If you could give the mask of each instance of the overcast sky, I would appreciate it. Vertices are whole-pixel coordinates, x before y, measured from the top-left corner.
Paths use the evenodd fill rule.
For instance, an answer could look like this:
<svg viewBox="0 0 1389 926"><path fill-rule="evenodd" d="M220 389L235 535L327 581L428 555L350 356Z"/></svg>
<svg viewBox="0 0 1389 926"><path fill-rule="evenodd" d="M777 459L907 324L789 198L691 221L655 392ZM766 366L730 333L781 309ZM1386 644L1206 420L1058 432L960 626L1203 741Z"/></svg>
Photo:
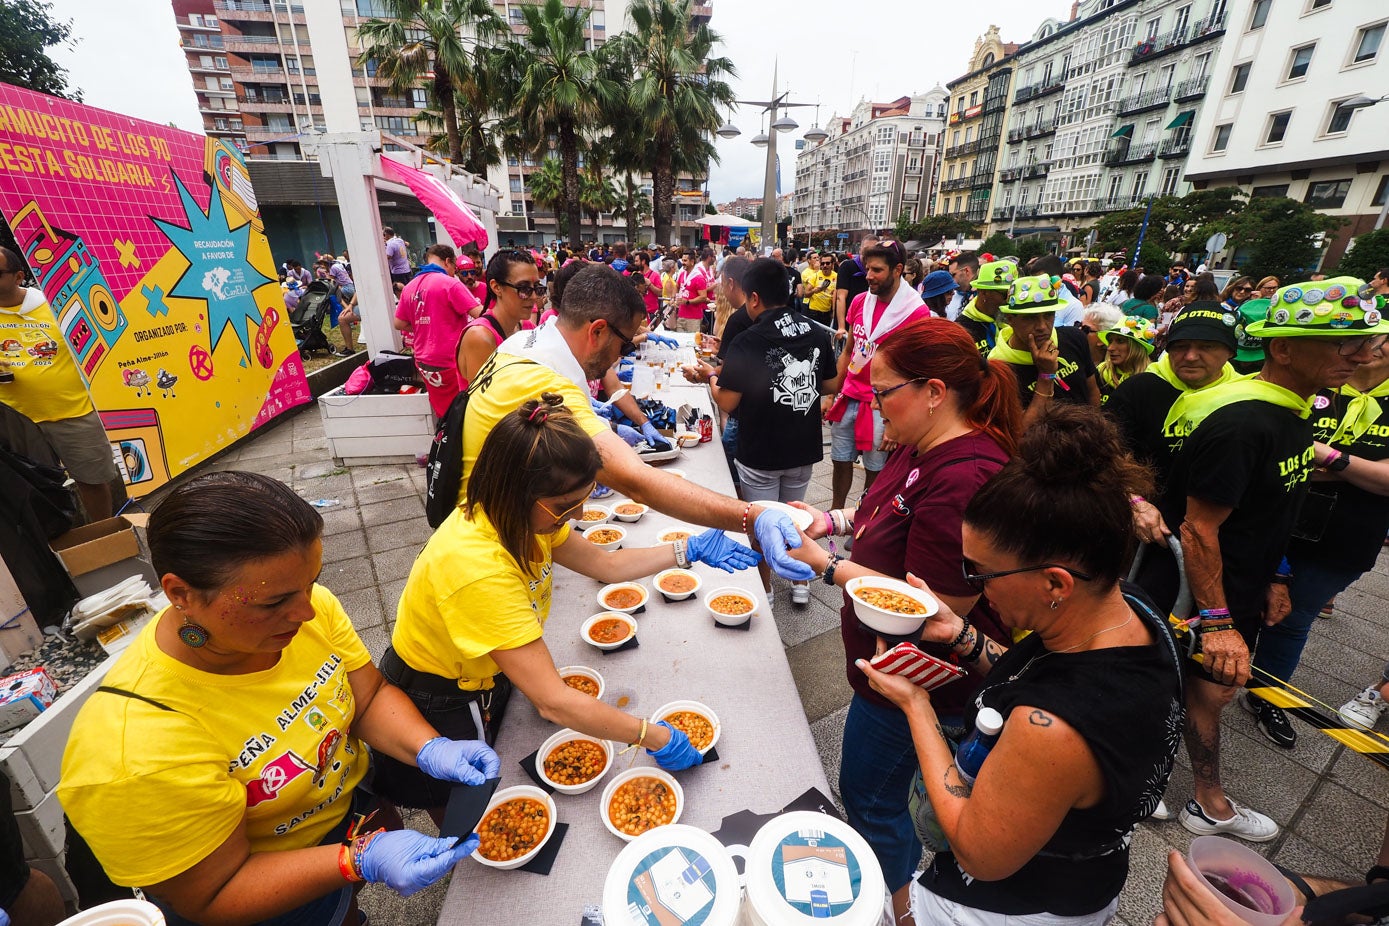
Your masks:
<svg viewBox="0 0 1389 926"><path fill-rule="evenodd" d="M779 87L790 90L794 102L819 103L821 123L834 114L847 115L860 98L883 102L941 85L965 72L976 39L991 23L999 25L1004 41L1019 41L1031 35L1045 16L1068 17L1071 0L995 0L987 4L928 5L896 0L856 7L819 0L714 0L712 26L724 37L724 52L739 69L732 86L739 99L765 100L771 92L774 58L779 59ZM169 0L54 0L55 15L73 21L77 47L53 53L91 105L195 131L202 129ZM765 152L748 142L759 131L758 112L743 106L733 120L744 132L734 140L717 139L721 162L711 171L710 190L715 202L762 195ZM781 135L782 193L792 190L795 160L794 141L802 132ZM793 111L803 130L815 122L814 108ZM856 18L847 14L857 8L865 14Z"/></svg>

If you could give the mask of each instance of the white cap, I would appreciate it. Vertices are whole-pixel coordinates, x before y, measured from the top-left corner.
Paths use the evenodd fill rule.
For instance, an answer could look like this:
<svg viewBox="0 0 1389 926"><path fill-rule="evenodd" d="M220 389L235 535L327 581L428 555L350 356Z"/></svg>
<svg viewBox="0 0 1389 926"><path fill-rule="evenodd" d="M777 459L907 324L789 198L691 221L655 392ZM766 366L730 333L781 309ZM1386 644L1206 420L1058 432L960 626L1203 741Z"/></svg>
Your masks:
<svg viewBox="0 0 1389 926"><path fill-rule="evenodd" d="M978 731L989 736L997 736L1004 727L1004 718L996 709L988 707L982 707L977 714L975 724Z"/></svg>

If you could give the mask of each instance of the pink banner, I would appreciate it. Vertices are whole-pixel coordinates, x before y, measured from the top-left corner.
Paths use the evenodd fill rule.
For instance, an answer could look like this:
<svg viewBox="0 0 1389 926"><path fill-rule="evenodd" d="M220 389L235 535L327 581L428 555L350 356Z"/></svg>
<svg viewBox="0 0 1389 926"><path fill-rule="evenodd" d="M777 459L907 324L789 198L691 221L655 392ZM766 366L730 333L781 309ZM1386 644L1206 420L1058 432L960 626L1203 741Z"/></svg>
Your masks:
<svg viewBox="0 0 1389 926"><path fill-rule="evenodd" d="M405 184L443 225L457 247L474 242L480 250L485 250L490 240L486 228L457 194L444 183L430 173L405 165L383 155L381 161L384 174L389 178Z"/></svg>

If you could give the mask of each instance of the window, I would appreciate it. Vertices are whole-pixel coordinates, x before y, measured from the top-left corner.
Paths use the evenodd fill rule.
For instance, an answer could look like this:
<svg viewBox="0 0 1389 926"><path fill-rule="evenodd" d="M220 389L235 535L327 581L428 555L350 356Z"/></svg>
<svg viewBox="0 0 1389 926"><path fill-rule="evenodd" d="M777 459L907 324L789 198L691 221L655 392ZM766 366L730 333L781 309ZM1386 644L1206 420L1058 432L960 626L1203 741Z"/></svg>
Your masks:
<svg viewBox="0 0 1389 926"><path fill-rule="evenodd" d="M1273 198L1286 197L1289 187L1286 183L1279 185L1254 186L1251 191L1251 198Z"/></svg>
<svg viewBox="0 0 1389 926"><path fill-rule="evenodd" d="M1268 145L1281 144L1286 133L1291 115L1291 111L1271 114L1269 118L1264 144Z"/></svg>
<svg viewBox="0 0 1389 926"><path fill-rule="evenodd" d="M969 99L969 104L971 108L978 104L978 90L971 92Z"/></svg>
<svg viewBox="0 0 1389 926"><path fill-rule="evenodd" d="M199 67L206 69L211 69L213 66L213 57L210 55L199 55Z"/></svg>
<svg viewBox="0 0 1389 926"><path fill-rule="evenodd" d="M980 67L987 67L993 64L995 60L994 54L990 51L984 58Z"/></svg>
<svg viewBox="0 0 1389 926"><path fill-rule="evenodd" d="M1252 67L1252 63L1245 63L1236 66L1232 71L1232 76L1229 94L1241 93L1245 90Z"/></svg>
<svg viewBox="0 0 1389 926"><path fill-rule="evenodd" d="M1272 4L1272 0L1255 0L1251 16L1248 32L1262 28L1265 24Z"/></svg>
<svg viewBox="0 0 1389 926"><path fill-rule="evenodd" d="M1343 133L1348 130L1355 110L1347 105L1345 101L1333 103L1327 125L1324 134L1329 135Z"/></svg>
<svg viewBox="0 0 1389 926"><path fill-rule="evenodd" d="M205 14L203 17L203 25L210 29L216 29L220 28L218 19L213 14Z"/></svg>
<svg viewBox="0 0 1389 926"><path fill-rule="evenodd" d="M1286 80L1293 80L1305 77L1309 68L1315 48L1315 43L1294 49Z"/></svg>
<svg viewBox="0 0 1389 926"><path fill-rule="evenodd" d="M1175 194L1179 183L1182 169L1181 167L1172 167L1165 170L1162 177L1161 186L1159 195L1166 196L1170 196Z"/></svg>
<svg viewBox="0 0 1389 926"><path fill-rule="evenodd" d="M512 177L510 180L510 191L514 193L520 193L523 191L522 186L522 179L518 177Z"/></svg>
<svg viewBox="0 0 1389 926"><path fill-rule="evenodd" d="M1176 33L1184 33L1190 22L1191 5L1187 5L1177 10L1173 31Z"/></svg>
<svg viewBox="0 0 1389 926"><path fill-rule="evenodd" d="M1304 198L1305 203L1317 209L1335 209L1341 207L1348 195L1352 183L1351 179L1344 179L1309 183L1307 192Z"/></svg>
<svg viewBox="0 0 1389 926"><path fill-rule="evenodd" d="M510 22L514 24L520 24L524 22L523 10L517 6L513 6L509 8L509 14Z"/></svg>
<svg viewBox="0 0 1389 926"><path fill-rule="evenodd" d="M215 68L223 70L228 70L228 62L227 58L218 56L213 59Z"/></svg>
<svg viewBox="0 0 1389 926"><path fill-rule="evenodd" d="M1161 17L1149 19L1146 25L1146 38L1149 40L1155 39L1161 30Z"/></svg>
<svg viewBox="0 0 1389 926"><path fill-rule="evenodd" d="M1375 59L1383 40L1386 29L1386 23L1360 28L1351 64L1361 64Z"/></svg>
<svg viewBox="0 0 1389 926"><path fill-rule="evenodd" d="M1110 177L1107 199L1108 202L1113 203L1119 201L1121 194L1121 188L1123 179L1122 175L1116 174Z"/></svg>
<svg viewBox="0 0 1389 926"><path fill-rule="evenodd" d="M192 13L188 15L188 21L190 25L201 27L203 23L201 14Z"/></svg>
<svg viewBox="0 0 1389 926"><path fill-rule="evenodd" d="M1232 130L1232 123L1226 123L1216 127L1212 148L1212 152L1221 152L1227 150Z"/></svg>
<svg viewBox="0 0 1389 926"><path fill-rule="evenodd" d="M411 99L411 107L418 109L424 109L428 106L427 91L423 88L415 88L410 91Z"/></svg>
<svg viewBox="0 0 1389 926"><path fill-rule="evenodd" d="M1374 197L1371 205L1377 207L1382 207L1385 201L1386 191L1389 187L1389 173L1381 177Z"/></svg>
<svg viewBox="0 0 1389 926"><path fill-rule="evenodd" d="M1329 7L1331 4L1332 0L1309 0L1307 8L1307 12L1314 12Z"/></svg>
<svg viewBox="0 0 1389 926"><path fill-rule="evenodd" d="M1136 201L1142 197L1146 179L1146 171L1141 171L1134 175L1131 191L1131 199Z"/></svg>
<svg viewBox="0 0 1389 926"><path fill-rule="evenodd" d="M220 89L223 91L234 91L234 82L229 78L220 78Z"/></svg>

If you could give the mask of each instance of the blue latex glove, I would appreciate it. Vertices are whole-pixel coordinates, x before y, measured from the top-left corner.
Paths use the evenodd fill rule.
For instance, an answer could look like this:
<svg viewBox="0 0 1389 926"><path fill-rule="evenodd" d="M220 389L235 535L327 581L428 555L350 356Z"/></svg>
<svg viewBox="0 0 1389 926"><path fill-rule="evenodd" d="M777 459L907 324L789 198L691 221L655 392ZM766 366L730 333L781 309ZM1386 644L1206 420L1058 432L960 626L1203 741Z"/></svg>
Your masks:
<svg viewBox="0 0 1389 926"><path fill-rule="evenodd" d="M622 412L611 403L605 403L595 400L591 400L591 406L593 410L599 417L612 421L616 421L624 417Z"/></svg>
<svg viewBox="0 0 1389 926"><path fill-rule="evenodd" d="M755 551L733 540L718 529L710 529L702 533L689 537L687 541L687 555L692 562L702 562L730 573L757 565L762 557Z"/></svg>
<svg viewBox="0 0 1389 926"><path fill-rule="evenodd" d="M685 733L672 727L665 720L655 724L671 731L671 736L667 745L657 751L647 750L647 754L655 759L659 767L668 771L678 771L701 764L703 757L693 746Z"/></svg>
<svg viewBox="0 0 1389 926"><path fill-rule="evenodd" d="M427 775L438 780L456 782L468 785L480 785L488 778L497 777L500 773L500 761L498 755L485 742L477 740L453 740L440 736L427 741L421 748L416 757L417 767Z"/></svg>
<svg viewBox="0 0 1389 926"><path fill-rule="evenodd" d="M641 432L634 428L627 425L617 424L615 427L616 433L630 446L634 447L643 439Z"/></svg>
<svg viewBox="0 0 1389 926"><path fill-rule="evenodd" d="M11 922L9 915L4 909L0 909L0 926L10 926Z"/></svg>
<svg viewBox="0 0 1389 926"><path fill-rule="evenodd" d="M652 447L664 450L669 450L671 446L669 440L659 433L655 425L649 420L641 426L640 430L642 435Z"/></svg>
<svg viewBox="0 0 1389 926"><path fill-rule="evenodd" d="M753 530L755 536L769 565L783 578L794 581L807 581L815 577L815 571L808 565L792 558L787 553L788 549L798 549L801 545L800 533L789 516L781 511L764 509L755 520Z"/></svg>
<svg viewBox="0 0 1389 926"><path fill-rule="evenodd" d="M475 832L465 840L430 837L412 830L399 830L380 833L371 840L361 857L361 874L368 882L385 884L402 896L407 897L431 885L450 872L458 862L472 854L481 842Z"/></svg>
<svg viewBox="0 0 1389 926"><path fill-rule="evenodd" d="M634 371L634 367L620 367L617 375L620 382L631 384L633 380Z"/></svg>
<svg viewBox="0 0 1389 926"><path fill-rule="evenodd" d="M676 339L655 333L649 333L647 337L648 342L666 346L678 349L681 343Z"/></svg>

